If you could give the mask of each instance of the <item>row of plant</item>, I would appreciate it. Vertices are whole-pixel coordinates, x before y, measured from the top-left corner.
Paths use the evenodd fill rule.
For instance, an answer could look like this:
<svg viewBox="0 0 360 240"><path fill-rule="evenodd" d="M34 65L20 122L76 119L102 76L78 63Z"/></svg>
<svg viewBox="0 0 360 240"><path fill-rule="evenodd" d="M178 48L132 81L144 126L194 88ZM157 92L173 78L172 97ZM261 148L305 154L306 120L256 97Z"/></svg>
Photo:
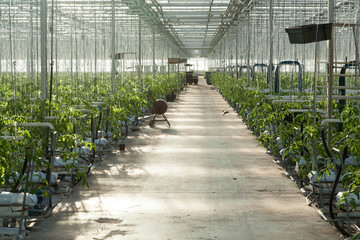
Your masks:
<svg viewBox="0 0 360 240"><path fill-rule="evenodd" d="M292 90L299 91L299 76L298 72L287 72L285 71L280 73L279 83L280 89L286 91ZM262 72L255 72L251 71L249 75L249 87L263 89L269 88L269 82L268 75L266 71ZM305 73L304 76L301 76L302 81L303 89L313 89L313 73ZM248 76L246 68L242 70L243 71L237 75L241 82L247 83ZM228 76L232 77L236 77L236 72L232 72L227 74ZM277 78L276 77L274 71L273 73L273 79Z"/></svg>
<svg viewBox="0 0 360 240"><path fill-rule="evenodd" d="M86 139L95 137L88 133L100 132L102 136L120 139L122 132L123 125L134 119L148 113L154 101L159 98L165 98L168 93L178 93L177 85L181 87L183 83L177 84L177 74L171 74L170 78L166 75L157 75L154 80L151 76L145 76L142 83L134 76L121 81L117 79L115 89L111 87L111 78L109 74L97 82L103 84L95 86L88 83L94 81L90 75L83 75L90 78L80 81L74 81L66 74L59 74L57 80L57 87L53 86L52 98L44 101L40 98L41 92L36 82L32 82L30 77L21 76L21 81L13 81L13 75L3 73L1 77L0 94L0 137L0 164L0 186L9 188L13 192L21 191L22 182L25 178L27 169L23 166L29 167L33 171L44 171L53 166L49 166L50 149L50 133L48 129L36 127L31 128L23 127L19 124L49 122L54 126L57 135L56 148L56 153L66 164L67 169L74 169L74 159L79 159L78 147L85 146L92 150L96 148L96 144ZM87 184L85 176L88 170L85 166L84 168L77 168L75 181L83 180L83 184ZM80 124L84 115L88 115L84 123ZM36 192L38 187L34 186L30 188ZM31 166L23 163L32 162ZM47 179L43 179L48 187Z"/></svg>
<svg viewBox="0 0 360 240"><path fill-rule="evenodd" d="M289 165L299 165L299 174L305 181L315 170L319 172L319 180L325 173L328 177L331 172L338 172L340 167L340 160L352 158L351 164L344 164L342 171L342 182L345 192L342 196L339 206L348 200L356 208L356 199L359 199L360 173L360 166L358 160L360 156L360 129L359 122L360 106L357 101L348 101L343 110L337 101L333 101L333 108L338 110L334 112L334 118L341 120L342 124L334 124L331 130L329 147L321 138L321 134L328 135L327 128L321 126L322 121L328 117L321 111L313 111L312 93L306 94L299 93L287 101L282 101L284 95L266 94L258 89L248 88L244 78L238 79L232 78L226 74L216 73L211 76L212 82L216 88L224 97L253 132L262 145L267 147L270 153L276 156L282 156ZM326 109L327 101L317 103L316 109ZM338 153L331 151L332 146L338 149L344 155L342 159ZM312 161L316 155L316 164Z"/></svg>

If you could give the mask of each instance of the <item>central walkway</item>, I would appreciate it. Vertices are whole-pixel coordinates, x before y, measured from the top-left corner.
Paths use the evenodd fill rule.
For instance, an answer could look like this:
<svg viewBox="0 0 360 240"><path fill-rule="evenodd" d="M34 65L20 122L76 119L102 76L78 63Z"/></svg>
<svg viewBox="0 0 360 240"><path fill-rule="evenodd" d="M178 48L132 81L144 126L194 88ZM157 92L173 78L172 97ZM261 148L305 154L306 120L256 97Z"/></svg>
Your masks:
<svg viewBox="0 0 360 240"><path fill-rule="evenodd" d="M190 85L175 103L170 103L166 114L172 126L169 128L165 122L156 122L155 127L151 128L147 125L127 139L125 152L116 151L105 159L88 178L90 189L77 186L70 198L66 199L56 207L53 214L37 227L36 231L30 233L28 239L75 240L113 240L117 239L136 240L163 240L218 239L222 240L305 239L341 239L332 226L321 219L315 209L307 206L305 200L294 183L285 176L284 170L272 162L272 158L265 154L266 150L260 146L251 133L219 94L206 85L204 80L200 79L199 85ZM224 109L230 113L223 115Z"/></svg>

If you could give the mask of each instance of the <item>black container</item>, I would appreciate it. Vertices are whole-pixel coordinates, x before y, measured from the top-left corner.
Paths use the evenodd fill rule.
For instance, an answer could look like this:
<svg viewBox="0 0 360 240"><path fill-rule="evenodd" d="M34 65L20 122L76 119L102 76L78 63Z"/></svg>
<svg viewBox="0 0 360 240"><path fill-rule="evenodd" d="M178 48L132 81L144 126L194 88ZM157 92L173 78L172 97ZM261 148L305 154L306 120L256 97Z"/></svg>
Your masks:
<svg viewBox="0 0 360 240"><path fill-rule="evenodd" d="M186 72L186 84L192 84L193 82L193 71L188 71L190 72Z"/></svg>
<svg viewBox="0 0 360 240"><path fill-rule="evenodd" d="M167 102L174 102L176 98L176 94L173 92L170 93L165 96Z"/></svg>
<svg viewBox="0 0 360 240"><path fill-rule="evenodd" d="M206 80L206 83L209 85L211 85L211 72L206 72L206 78L205 76Z"/></svg>
<svg viewBox="0 0 360 240"><path fill-rule="evenodd" d="M317 24L305 25L289 28L284 29L287 33L291 44L303 44L321 41L328 40L332 39L331 38L332 24L330 23L326 23L328 24Z"/></svg>

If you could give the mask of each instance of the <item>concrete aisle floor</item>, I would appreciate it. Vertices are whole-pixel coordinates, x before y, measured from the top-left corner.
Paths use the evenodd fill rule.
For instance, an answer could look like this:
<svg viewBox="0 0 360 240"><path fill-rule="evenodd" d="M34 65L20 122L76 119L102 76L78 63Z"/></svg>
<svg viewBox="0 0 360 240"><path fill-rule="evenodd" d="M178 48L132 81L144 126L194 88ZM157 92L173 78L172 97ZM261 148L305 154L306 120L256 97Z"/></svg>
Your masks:
<svg viewBox="0 0 360 240"><path fill-rule="evenodd" d="M259 146L254 137L220 95L214 91L201 79L198 85L189 86L175 103L170 103L166 114L172 125L170 129L165 122L156 122L154 129L146 126L128 138L125 152L116 151L101 163L88 178L90 189L76 187L72 195L57 206L53 214L42 223L29 235L28 239L75 240L110 240L114 239L165 240L215 239L228 240L277 239L341 239L332 226L321 219L315 209L307 206L295 183L285 177L284 170L272 162L272 158L265 154L266 150ZM223 115L223 110L228 110L229 114Z"/></svg>

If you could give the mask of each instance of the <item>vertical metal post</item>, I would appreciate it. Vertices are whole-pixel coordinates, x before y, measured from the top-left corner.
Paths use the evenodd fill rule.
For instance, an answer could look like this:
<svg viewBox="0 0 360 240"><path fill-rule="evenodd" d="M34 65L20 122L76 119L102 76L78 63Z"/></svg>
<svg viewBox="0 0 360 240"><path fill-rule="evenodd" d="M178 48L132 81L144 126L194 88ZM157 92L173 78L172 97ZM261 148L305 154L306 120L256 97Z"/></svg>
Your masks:
<svg viewBox="0 0 360 240"><path fill-rule="evenodd" d="M228 61L228 73L230 73L230 76L233 77L231 66L232 64L232 59L233 57L231 48L233 47L231 43L231 34L228 35L228 41L227 39L228 43L227 45L228 49L227 51L228 55L227 57Z"/></svg>
<svg viewBox="0 0 360 240"><path fill-rule="evenodd" d="M332 27L331 34L331 39L329 42L329 65L328 69L329 73L328 78L328 114L330 119L332 118L333 112L333 108L332 104L333 98L333 77L334 57L334 27ZM328 132L328 143L330 147L330 143L331 139L330 140L331 132L331 124L327 124L329 125Z"/></svg>
<svg viewBox="0 0 360 240"><path fill-rule="evenodd" d="M359 64L360 59L359 46L359 42L358 40L360 36L360 30L359 26L360 22L360 3L359 1L358 8L357 17L355 30L356 40L356 50L357 48L356 57L356 62L358 63L356 69L356 75L357 75L355 79L355 84L356 86L359 80L360 65Z"/></svg>
<svg viewBox="0 0 360 240"><path fill-rule="evenodd" d="M41 100L44 101L47 99L48 95L47 70L47 1L45 0L41 0L40 5L40 16L41 36L41 87Z"/></svg>
<svg viewBox="0 0 360 240"><path fill-rule="evenodd" d="M250 18L250 10L248 7L247 12L248 10L247 15L248 19L247 20L247 34L248 39L247 50L247 86L250 87L250 82L251 74L250 62L251 44L251 35Z"/></svg>
<svg viewBox="0 0 360 240"><path fill-rule="evenodd" d="M78 52L77 35L77 23L75 19L74 20L74 27L75 31L74 35L75 43L75 73L76 89L76 97L79 97L79 88L78 71Z"/></svg>
<svg viewBox="0 0 360 240"><path fill-rule="evenodd" d="M329 70L328 79L328 113L330 120L332 117L333 113L333 109L332 104L333 98L332 93L333 95L333 77L334 57L334 26L332 26L331 31L331 38L328 45L329 55L329 61L328 72ZM329 23L334 23L334 0L328 0L328 19ZM329 125L328 130L328 144L330 147L331 137L331 124L327 124Z"/></svg>
<svg viewBox="0 0 360 240"><path fill-rule="evenodd" d="M222 67L222 44L221 42L217 45L219 46L217 52L218 50L217 55L217 59L218 61L217 60L218 65L217 65L218 67L218 71L221 71Z"/></svg>
<svg viewBox="0 0 360 240"><path fill-rule="evenodd" d="M27 77L30 76L30 48L31 48L28 44L27 46L27 56L26 67ZM0 65L0 74L1 72L1 63ZM29 33L29 38L31 38L30 34ZM1 62L1 58L0 60Z"/></svg>
<svg viewBox="0 0 360 240"><path fill-rule="evenodd" d="M177 65L178 69L177 67L177 93L179 93L179 89L180 75L179 70L180 72L180 61Z"/></svg>
<svg viewBox="0 0 360 240"><path fill-rule="evenodd" d="M356 87L357 85L357 84L359 76L359 40L358 42L359 36L359 18L358 17L356 23L357 23L353 29L354 40L355 48L355 60L357 64L356 63L355 74L355 78L354 83Z"/></svg>
<svg viewBox="0 0 360 240"><path fill-rule="evenodd" d="M274 53L273 44L274 33L273 22L273 0L269 0L269 57L268 70L268 74L269 88L271 92L273 89L273 70L272 72L273 66L273 57Z"/></svg>
<svg viewBox="0 0 360 240"><path fill-rule="evenodd" d="M53 56L54 35L54 0L52 0L51 5L51 24L50 31L51 35L50 46L50 61L51 59L50 68L50 79L49 96L49 103L51 103L52 96L53 80L53 67L54 63ZM49 113L50 116L50 111ZM50 110L50 106L49 109Z"/></svg>
<svg viewBox="0 0 360 240"><path fill-rule="evenodd" d="M235 40L236 42L235 47L236 45L235 54L236 55L235 58L236 58L235 62L236 76L237 81L239 77L238 68L238 56L239 58L238 53L238 33L239 28L240 27L236 26L235 35Z"/></svg>
<svg viewBox="0 0 360 240"><path fill-rule="evenodd" d="M152 65L153 70L152 68L152 73L153 79L155 79L156 67L156 61L155 63L156 57L156 51L155 47L156 49L155 34L155 27L153 27L152 43L153 47L152 46L153 51L152 62L153 67Z"/></svg>
<svg viewBox="0 0 360 240"><path fill-rule="evenodd" d="M141 30L142 32L141 25L141 20L139 17L139 27L138 42L139 40L138 47L138 67L139 81L142 87L144 88L144 83L142 77L142 35Z"/></svg>
<svg viewBox="0 0 360 240"><path fill-rule="evenodd" d="M319 63L318 65L319 57L319 42L316 42L315 49L315 60L314 79L314 86L313 93L314 91L313 107L314 112L317 108L317 88L318 84L317 83L318 79ZM316 170L318 175L319 173L318 163L317 161L316 142L315 137L313 137L312 140L313 149L312 153L312 170ZM317 120L316 116L314 114L313 120L313 124L314 128L316 128Z"/></svg>
<svg viewBox="0 0 360 240"><path fill-rule="evenodd" d="M224 73L226 73L226 43L224 39L223 41L222 55L222 59L223 69Z"/></svg>
<svg viewBox="0 0 360 240"><path fill-rule="evenodd" d="M83 21L82 41L83 55L83 71L84 85L85 89L88 89L89 86L87 85L86 74L86 60L85 62L86 57L85 42L86 41L85 34L85 25Z"/></svg>
<svg viewBox="0 0 360 240"><path fill-rule="evenodd" d="M164 67L164 61L165 55L164 57L165 53L165 47L163 47L162 50L161 65L161 69L162 67L161 72L163 74L165 74L164 69L163 71ZM164 46L164 37L162 37L162 44L160 45Z"/></svg>
<svg viewBox="0 0 360 240"><path fill-rule="evenodd" d="M316 110L317 108L317 92L318 82L317 84L318 79L319 63L318 65L319 57L319 42L316 42L315 49L315 61L314 78L314 91L313 89L314 94L313 105L313 109Z"/></svg>
<svg viewBox="0 0 360 240"><path fill-rule="evenodd" d="M168 81L170 81L170 65L168 60Z"/></svg>
<svg viewBox="0 0 360 240"><path fill-rule="evenodd" d="M105 74L106 68L105 70L106 65L105 62L106 64L106 59L107 59L106 55L107 51L106 52L107 47L106 40L107 40L106 38L107 34L106 32L107 28L107 24L105 24L105 26L103 28L103 39L102 37L103 45L103 56L102 56L104 60L103 62L102 60L102 76L101 81L102 79L102 84L104 84Z"/></svg>
<svg viewBox="0 0 360 240"><path fill-rule="evenodd" d="M334 0L328 0L328 19L329 23L333 23L334 21Z"/></svg>
<svg viewBox="0 0 360 240"><path fill-rule="evenodd" d="M76 88L76 96L79 97L79 78L78 74L79 70L78 67L79 69L79 65L78 62L79 64L78 49L78 42L76 30L76 24L75 27L75 72Z"/></svg>
<svg viewBox="0 0 360 240"><path fill-rule="evenodd" d="M70 41L70 56L71 54L70 59L70 78L73 82L73 33L72 24L70 24L71 26L70 25L71 30Z"/></svg>
<svg viewBox="0 0 360 240"><path fill-rule="evenodd" d="M94 46L95 44L94 49L95 47L94 52L94 69L95 67L94 72L94 86L96 89L97 81L97 18L96 9L94 15L95 20L94 25L95 23L94 30Z"/></svg>
<svg viewBox="0 0 360 240"><path fill-rule="evenodd" d="M167 53L166 51L167 54L166 59L168 62L168 58L170 57L170 48L168 42L166 42L166 47ZM170 66L168 63L168 74L170 74Z"/></svg>
<svg viewBox="0 0 360 240"><path fill-rule="evenodd" d="M9 1L9 33L9 44L10 50L9 48L10 56L10 61L11 71L12 87L14 88L15 85L14 80L14 65L13 60L14 62L13 56L14 58L13 53L12 30L11 12L11 1ZM15 95L14 96L15 98Z"/></svg>
<svg viewBox="0 0 360 240"><path fill-rule="evenodd" d="M55 65L56 69L55 73L56 89L56 94L58 97L58 84L59 86L58 77L59 64L58 61L58 43L59 31L56 31L55 48ZM58 5L56 5L56 13L58 13Z"/></svg>
<svg viewBox="0 0 360 240"><path fill-rule="evenodd" d="M115 0L112 0L112 14L111 31L111 54L112 60L111 71L112 89L112 94L116 93L115 92Z"/></svg>
<svg viewBox="0 0 360 240"><path fill-rule="evenodd" d="M124 82L125 76L125 54L123 54L122 57L122 62L121 60L122 68L122 75L121 84L125 83Z"/></svg>

